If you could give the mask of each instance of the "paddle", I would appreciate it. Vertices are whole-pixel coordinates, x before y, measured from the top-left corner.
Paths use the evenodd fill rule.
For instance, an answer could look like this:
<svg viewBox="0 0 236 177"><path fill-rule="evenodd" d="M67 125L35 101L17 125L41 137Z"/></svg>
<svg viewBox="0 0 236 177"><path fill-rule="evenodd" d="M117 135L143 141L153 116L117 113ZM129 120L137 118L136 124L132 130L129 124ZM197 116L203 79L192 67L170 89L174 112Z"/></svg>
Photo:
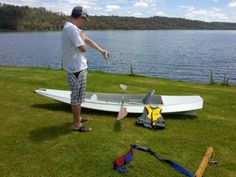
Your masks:
<svg viewBox="0 0 236 177"><path fill-rule="evenodd" d="M122 91L122 94L121 107L117 117L117 120L120 120L124 118L128 113L126 107L124 107L124 94L127 89L127 86L122 84L120 84L120 87Z"/></svg>

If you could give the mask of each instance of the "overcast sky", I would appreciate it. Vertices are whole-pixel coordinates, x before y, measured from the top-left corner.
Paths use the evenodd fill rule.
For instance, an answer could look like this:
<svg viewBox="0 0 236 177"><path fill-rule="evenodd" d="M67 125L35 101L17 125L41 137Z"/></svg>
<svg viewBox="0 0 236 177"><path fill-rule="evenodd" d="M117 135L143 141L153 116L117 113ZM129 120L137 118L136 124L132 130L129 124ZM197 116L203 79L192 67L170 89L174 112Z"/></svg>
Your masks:
<svg viewBox="0 0 236 177"><path fill-rule="evenodd" d="M0 0L1 3L11 4L15 5L35 7L44 7L48 10L56 12L61 12L67 15L70 15L71 10L74 6L81 5L85 6L87 8L88 14L93 15L110 15L127 16L144 17L159 16L174 17L178 17L196 20L200 20L209 22L214 21L223 22L236 22L236 0Z"/></svg>

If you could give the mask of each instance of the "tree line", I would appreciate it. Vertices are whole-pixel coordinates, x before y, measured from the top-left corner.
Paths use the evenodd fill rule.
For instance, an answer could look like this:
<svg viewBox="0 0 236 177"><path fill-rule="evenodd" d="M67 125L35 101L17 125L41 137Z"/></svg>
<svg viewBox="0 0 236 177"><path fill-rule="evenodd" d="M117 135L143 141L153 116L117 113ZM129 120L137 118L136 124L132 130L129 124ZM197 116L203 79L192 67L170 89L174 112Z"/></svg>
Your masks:
<svg viewBox="0 0 236 177"><path fill-rule="evenodd" d="M148 18L125 17L115 16L91 16L90 21L85 23L84 29L89 30L144 30L179 29L196 29L203 30L201 29L214 30L236 30L236 23L210 22L205 22L201 21L191 20L180 18L171 18L156 16ZM17 6L0 3L0 31L58 31L62 29L65 22L71 18L61 13L57 13L46 10L44 7L37 8L33 8L26 6Z"/></svg>

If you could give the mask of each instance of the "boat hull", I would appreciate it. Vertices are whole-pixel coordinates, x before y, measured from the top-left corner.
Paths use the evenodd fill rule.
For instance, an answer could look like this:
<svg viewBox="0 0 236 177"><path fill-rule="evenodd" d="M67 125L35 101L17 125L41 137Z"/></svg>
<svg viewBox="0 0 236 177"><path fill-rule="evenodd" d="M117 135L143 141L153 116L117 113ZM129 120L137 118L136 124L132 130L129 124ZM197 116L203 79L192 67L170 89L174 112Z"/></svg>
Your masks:
<svg viewBox="0 0 236 177"><path fill-rule="evenodd" d="M196 111L202 109L203 105L203 99L199 96L166 96L152 95L150 103L153 107L158 106L162 107L162 113L177 113L188 114L195 115ZM85 102L81 106L85 108L113 112L119 112L121 106L122 94L104 93L97 93L87 92L86 95ZM146 95L142 94L125 94L124 99L124 107L126 107L128 113L142 113L145 105L143 102L143 100ZM69 104L70 104L70 96L71 92L64 90L42 89L38 89L34 91L36 93L55 100Z"/></svg>

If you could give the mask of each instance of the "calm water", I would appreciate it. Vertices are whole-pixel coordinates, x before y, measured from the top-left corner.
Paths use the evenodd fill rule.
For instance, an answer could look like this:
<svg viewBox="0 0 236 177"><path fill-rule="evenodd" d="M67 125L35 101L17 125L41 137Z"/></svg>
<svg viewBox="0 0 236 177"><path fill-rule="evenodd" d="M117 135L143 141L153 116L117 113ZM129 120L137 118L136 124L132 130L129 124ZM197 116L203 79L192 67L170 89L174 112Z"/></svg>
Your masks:
<svg viewBox="0 0 236 177"><path fill-rule="evenodd" d="M132 63L134 73L147 76L156 77L160 77L193 82L209 82L210 78L210 72L213 71L216 80L219 82L223 81L224 74L226 74L230 83L236 84L236 31L194 31L168 30L166 31L87 31L86 33L93 39L110 51L111 55L110 63L107 66L103 61L102 57L97 52L90 48L87 55L89 59L89 66L90 70L98 70L115 73L130 73L130 66ZM60 47L61 43L60 38L61 32L28 32L24 33L0 33L0 65L19 66L49 67L56 69L61 68L61 54Z"/></svg>

